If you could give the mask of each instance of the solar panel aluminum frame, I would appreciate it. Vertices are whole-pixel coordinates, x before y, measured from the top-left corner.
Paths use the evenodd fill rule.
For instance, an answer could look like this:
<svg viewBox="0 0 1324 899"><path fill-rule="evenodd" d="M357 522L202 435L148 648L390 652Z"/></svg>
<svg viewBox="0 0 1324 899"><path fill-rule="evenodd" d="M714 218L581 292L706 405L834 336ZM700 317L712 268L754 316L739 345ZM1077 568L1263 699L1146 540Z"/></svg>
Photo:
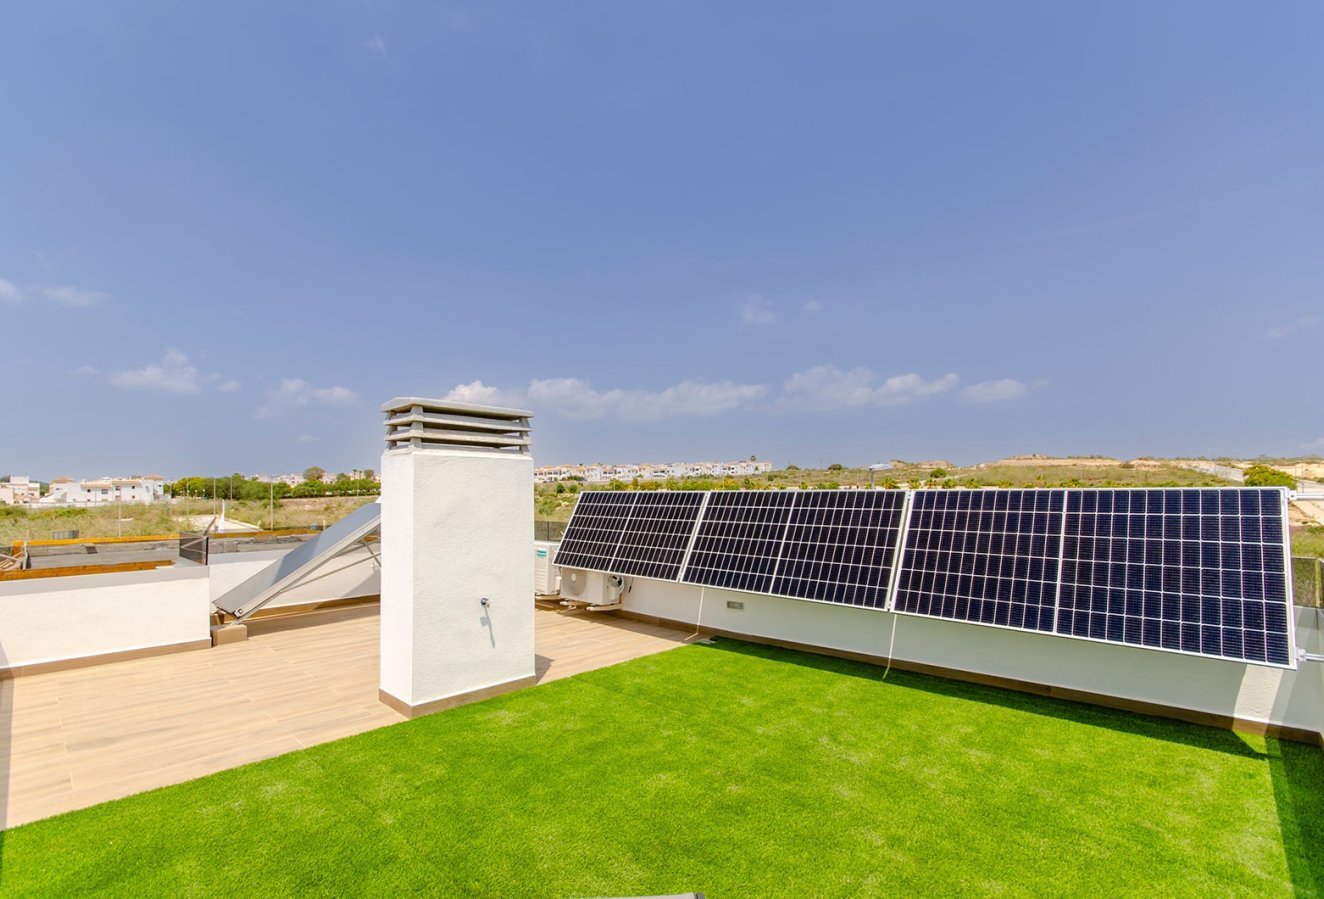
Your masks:
<svg viewBox="0 0 1324 899"><path fill-rule="evenodd" d="M900 574L904 560L906 537L908 530L914 494L914 490L906 489L901 512L901 522L898 529L897 546L894 552L893 567L887 588L887 599L883 611L893 612L899 583Z"/></svg>
<svg viewBox="0 0 1324 899"><path fill-rule="evenodd" d="M699 508L696 514L694 522L690 532L687 545L676 575L675 582L682 582L689 565L696 543L698 533L705 516L712 491L704 491Z"/></svg>
<svg viewBox="0 0 1324 899"><path fill-rule="evenodd" d="M948 488L922 488L908 491L905 512L900 534L902 553L896 560L888 610L894 614L915 618L973 625L1026 634L1057 635L1054 631L1040 630L982 621L947 617L902 610L895 607L898 596L904 562L905 538L909 533L914 499L921 490L943 492ZM1063 492L1063 530L1065 526L1067 488L1051 488L1031 487L1027 488L988 488L999 490L1017 490L1023 492ZM1060 590L1061 576L1061 545L1059 545L1058 566L1055 582L1055 589ZM1056 623L1059 596L1054 595L1054 627Z"/></svg>
<svg viewBox="0 0 1324 899"><path fill-rule="evenodd" d="M1289 497L1286 488L1249 488L1242 486L1225 486L1221 487L1152 487L1108 488L1066 488L1066 494L1092 492L1118 492L1128 490L1164 491L1185 490L1239 491L1249 489L1270 490L1279 494L1279 512L1283 524L1282 533L1286 613L1287 663L1280 663L1218 655L1162 646L1139 644L1061 632L1058 628L1058 617L1061 611L1062 572L1060 566L1058 574L1058 593L1053 632L1035 631L1029 633L1042 633L1067 639L1112 646L1118 646L1212 660L1288 670L1296 670L1298 666L1298 654L1296 642L1294 587L1291 568L1290 533L1288 510ZM1064 505L1064 533L1067 513Z"/></svg>

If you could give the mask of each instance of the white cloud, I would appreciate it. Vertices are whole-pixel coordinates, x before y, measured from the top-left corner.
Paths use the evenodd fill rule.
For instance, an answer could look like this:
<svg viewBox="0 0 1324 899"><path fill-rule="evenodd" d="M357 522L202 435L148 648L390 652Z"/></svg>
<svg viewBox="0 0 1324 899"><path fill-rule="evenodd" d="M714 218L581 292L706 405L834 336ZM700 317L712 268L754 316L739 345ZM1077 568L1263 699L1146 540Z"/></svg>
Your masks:
<svg viewBox="0 0 1324 899"><path fill-rule="evenodd" d="M236 380L226 380L217 388L219 392L228 393L235 392L242 386L240 382Z"/></svg>
<svg viewBox="0 0 1324 899"><path fill-rule="evenodd" d="M384 56L388 55L387 45L383 37L379 34L375 34L371 40L365 43L365 46L372 51L380 54Z"/></svg>
<svg viewBox="0 0 1324 899"><path fill-rule="evenodd" d="M105 292L85 289L69 285L41 287L37 290L43 297L57 304L72 307L83 307L90 306L111 298L111 294Z"/></svg>
<svg viewBox="0 0 1324 899"><path fill-rule="evenodd" d="M1021 398L1028 394L1032 389L1044 385L1042 381L1028 383L1009 378L1004 378L977 383L966 387L961 391L963 398L973 402L993 402L1013 400Z"/></svg>
<svg viewBox="0 0 1324 899"><path fill-rule="evenodd" d="M89 365L84 365L74 369L74 374L83 375L96 376L100 374L99 369Z"/></svg>
<svg viewBox="0 0 1324 899"><path fill-rule="evenodd" d="M784 409L814 411L858 407L902 405L951 390L960 380L954 372L929 380L914 372L889 377L879 382L878 376L868 368L861 367L847 371L828 365L822 365L794 374L784 382L783 391L777 405Z"/></svg>
<svg viewBox="0 0 1324 899"><path fill-rule="evenodd" d="M614 417L624 420L649 421L688 416L707 416L729 411L752 403L767 395L767 385L688 381L657 391L615 389L604 391L596 390L588 380L575 378L533 379L524 390L506 390L486 385L479 381L457 386L447 395L447 399L463 402L530 407L534 412L551 411L571 420L587 420Z"/></svg>
<svg viewBox="0 0 1324 899"><path fill-rule="evenodd" d="M0 279L0 304L6 304L11 305L20 303L23 299L23 292L13 283L4 279Z"/></svg>
<svg viewBox="0 0 1324 899"><path fill-rule="evenodd" d="M769 325L778 323L778 316L768 301L759 295L751 295L737 306L737 310L743 325Z"/></svg>
<svg viewBox="0 0 1324 899"><path fill-rule="evenodd" d="M1311 314L1299 318L1289 323L1269 329L1264 336L1269 339L1280 339L1313 327L1324 321L1324 315L1316 314Z"/></svg>
<svg viewBox="0 0 1324 899"><path fill-rule="evenodd" d="M810 300L804 304L804 310L809 313L814 314L822 311L823 305L819 300Z"/></svg>
<svg viewBox="0 0 1324 899"><path fill-rule="evenodd" d="M480 405L507 406L517 406L527 402L527 396L517 391L505 391L494 386L486 385L478 380L466 384L458 385L450 390L445 398L450 401Z"/></svg>
<svg viewBox="0 0 1324 899"><path fill-rule="evenodd" d="M167 350L160 364L151 364L139 369L120 371L110 375L110 382L119 387L185 394L198 393L201 389L202 377L187 355L176 349L172 348Z"/></svg>
<svg viewBox="0 0 1324 899"><path fill-rule="evenodd" d="M360 396L357 392L342 386L318 387L301 378L281 379L278 386L267 392L267 402L256 410L256 416L260 418L273 418L290 409L312 405L349 405L357 402Z"/></svg>

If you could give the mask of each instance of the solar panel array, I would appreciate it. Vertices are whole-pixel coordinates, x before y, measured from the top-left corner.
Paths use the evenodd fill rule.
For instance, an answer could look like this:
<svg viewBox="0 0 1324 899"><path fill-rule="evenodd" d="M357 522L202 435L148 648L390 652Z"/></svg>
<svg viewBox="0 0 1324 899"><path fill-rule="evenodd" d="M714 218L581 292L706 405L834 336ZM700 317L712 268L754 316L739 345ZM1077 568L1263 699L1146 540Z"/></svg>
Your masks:
<svg viewBox="0 0 1324 899"><path fill-rule="evenodd" d="M1278 489L1238 488L920 490L906 491L671 491L584 493L567 529L555 564L775 595L1200 655L1284 666L1293 666L1285 493Z"/></svg>

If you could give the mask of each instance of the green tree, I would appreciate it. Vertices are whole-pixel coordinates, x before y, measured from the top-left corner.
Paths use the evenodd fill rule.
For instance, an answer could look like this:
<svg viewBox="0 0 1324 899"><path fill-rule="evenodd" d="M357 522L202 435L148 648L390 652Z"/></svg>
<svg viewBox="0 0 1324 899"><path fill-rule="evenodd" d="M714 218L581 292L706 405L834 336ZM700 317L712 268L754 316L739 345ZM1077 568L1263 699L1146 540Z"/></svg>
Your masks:
<svg viewBox="0 0 1324 899"><path fill-rule="evenodd" d="M828 471L840 471L844 470L845 466L840 463L833 463L828 466Z"/></svg>
<svg viewBox="0 0 1324 899"><path fill-rule="evenodd" d="M311 466L303 472L304 482L318 482L325 474L325 470L318 466Z"/></svg>
<svg viewBox="0 0 1324 899"><path fill-rule="evenodd" d="M948 477L948 473L946 469L940 468L935 468L930 473L929 477L932 479L940 479Z"/></svg>
<svg viewBox="0 0 1324 899"><path fill-rule="evenodd" d="M1247 486L1258 487L1285 487L1294 489L1298 486L1295 478L1286 472L1261 464L1255 464L1246 469L1244 482Z"/></svg>

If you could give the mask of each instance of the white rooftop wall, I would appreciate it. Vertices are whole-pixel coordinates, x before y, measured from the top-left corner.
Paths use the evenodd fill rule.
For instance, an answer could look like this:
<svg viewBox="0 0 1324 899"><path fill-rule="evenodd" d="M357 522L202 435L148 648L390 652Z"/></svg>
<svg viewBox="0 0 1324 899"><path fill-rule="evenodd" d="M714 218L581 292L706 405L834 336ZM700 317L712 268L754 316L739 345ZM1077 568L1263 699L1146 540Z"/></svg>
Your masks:
<svg viewBox="0 0 1324 899"><path fill-rule="evenodd" d="M754 594L708 588L703 596L702 625L733 633L882 657L894 646L894 658L911 662L1258 722L1322 732L1324 728L1324 664L1304 661L1297 671L1101 643ZM638 578L624 600L626 610L692 624L699 621L700 587ZM1320 610L1297 608L1298 648L1314 653L1324 652ZM743 602L743 609L728 609L727 601Z"/></svg>

